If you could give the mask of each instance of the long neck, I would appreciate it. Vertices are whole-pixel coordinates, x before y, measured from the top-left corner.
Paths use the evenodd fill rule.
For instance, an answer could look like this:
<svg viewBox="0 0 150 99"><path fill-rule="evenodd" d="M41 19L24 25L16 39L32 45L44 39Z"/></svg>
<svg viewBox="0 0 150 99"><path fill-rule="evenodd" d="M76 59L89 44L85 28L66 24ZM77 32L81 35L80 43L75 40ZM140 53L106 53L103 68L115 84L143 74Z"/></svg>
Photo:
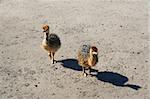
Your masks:
<svg viewBox="0 0 150 99"><path fill-rule="evenodd" d="M98 61L98 56L96 55L90 54L90 59L89 57L90 61L90 65L92 66L96 65L96 64Z"/></svg>
<svg viewBox="0 0 150 99"><path fill-rule="evenodd" d="M44 33L44 39L48 40L49 31L46 31L46 33Z"/></svg>

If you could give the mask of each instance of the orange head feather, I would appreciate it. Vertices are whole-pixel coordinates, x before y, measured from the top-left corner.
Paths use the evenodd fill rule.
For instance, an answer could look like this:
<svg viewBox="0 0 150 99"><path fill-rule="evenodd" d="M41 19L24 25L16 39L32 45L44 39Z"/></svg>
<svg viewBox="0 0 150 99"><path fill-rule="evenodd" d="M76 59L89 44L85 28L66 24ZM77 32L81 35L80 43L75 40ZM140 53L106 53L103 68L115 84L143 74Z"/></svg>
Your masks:
<svg viewBox="0 0 150 99"><path fill-rule="evenodd" d="M47 32L45 31L49 30L49 26L47 25L43 25L43 32Z"/></svg>
<svg viewBox="0 0 150 99"><path fill-rule="evenodd" d="M94 46L91 47L91 48L93 52L98 52L98 48Z"/></svg>

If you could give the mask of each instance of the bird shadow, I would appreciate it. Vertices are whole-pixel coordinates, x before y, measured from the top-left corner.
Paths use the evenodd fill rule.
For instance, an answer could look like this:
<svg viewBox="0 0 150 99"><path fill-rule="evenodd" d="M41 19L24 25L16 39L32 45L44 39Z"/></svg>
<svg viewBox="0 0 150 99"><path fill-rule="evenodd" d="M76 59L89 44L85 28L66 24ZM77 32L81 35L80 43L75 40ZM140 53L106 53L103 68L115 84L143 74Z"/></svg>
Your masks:
<svg viewBox="0 0 150 99"><path fill-rule="evenodd" d="M121 74L109 71L102 71L104 72L99 72L95 75L94 76L99 80L105 82L110 83L116 86L123 87L127 87L131 88L135 90L137 90L141 88L141 86L132 84L128 84L127 82L129 81L128 77L121 75Z"/></svg>
<svg viewBox="0 0 150 99"><path fill-rule="evenodd" d="M75 59L66 59L62 60L58 60L57 62L60 62L63 67L71 69L78 71L82 71L82 67L79 65L77 60Z"/></svg>
<svg viewBox="0 0 150 99"><path fill-rule="evenodd" d="M92 69L91 72L92 72L92 76L97 78L99 80L103 82L109 83L116 86L121 87L127 87L131 88L135 90L137 90L141 88L141 86L132 84L127 84L128 80L129 81L128 77L125 76L115 72L107 71L103 71L99 72L98 70L94 69ZM65 60L60 60L56 62L60 62L63 67L78 71L82 71L82 67L79 65L77 60L75 59L63 59Z"/></svg>

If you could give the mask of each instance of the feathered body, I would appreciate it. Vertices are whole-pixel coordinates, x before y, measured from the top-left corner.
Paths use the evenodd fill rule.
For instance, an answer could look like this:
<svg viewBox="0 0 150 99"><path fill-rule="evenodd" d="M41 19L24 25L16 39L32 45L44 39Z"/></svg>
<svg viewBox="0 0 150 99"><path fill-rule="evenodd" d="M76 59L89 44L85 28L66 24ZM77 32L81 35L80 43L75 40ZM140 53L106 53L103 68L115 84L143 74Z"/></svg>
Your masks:
<svg viewBox="0 0 150 99"><path fill-rule="evenodd" d="M54 63L54 56L56 51L61 47L61 43L60 39L57 35L53 33L49 33L49 26L48 25L44 25L43 28L44 32L43 30L44 34L44 38L42 42L42 48L47 51L50 58L51 60L52 58L52 63Z"/></svg>
<svg viewBox="0 0 150 99"><path fill-rule="evenodd" d="M56 52L61 46L60 38L55 34L50 34L46 37L48 38L43 39L42 45L45 50L49 52Z"/></svg>
<svg viewBox="0 0 150 99"><path fill-rule="evenodd" d="M89 53L90 47L89 45L83 45L79 48L78 55L78 61L81 66L85 67L89 67L88 64Z"/></svg>
<svg viewBox="0 0 150 99"><path fill-rule="evenodd" d="M84 72L85 74L85 69L91 69L91 67L95 66L97 64L98 60L98 49L94 46L87 45L83 45L81 46L80 47L78 53L78 62L80 66L82 66Z"/></svg>

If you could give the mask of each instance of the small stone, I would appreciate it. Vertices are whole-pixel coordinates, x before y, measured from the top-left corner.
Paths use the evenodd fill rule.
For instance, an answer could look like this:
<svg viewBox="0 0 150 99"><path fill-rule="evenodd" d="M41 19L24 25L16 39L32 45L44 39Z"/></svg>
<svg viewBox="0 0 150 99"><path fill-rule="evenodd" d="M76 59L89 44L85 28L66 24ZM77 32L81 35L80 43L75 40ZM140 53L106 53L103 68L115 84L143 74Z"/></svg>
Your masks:
<svg viewBox="0 0 150 99"><path fill-rule="evenodd" d="M145 60L146 63L149 61Z"/></svg>
<svg viewBox="0 0 150 99"><path fill-rule="evenodd" d="M140 54L140 52L137 52L137 54Z"/></svg>
<svg viewBox="0 0 150 99"><path fill-rule="evenodd" d="M16 91L19 91L19 89L16 89Z"/></svg>
<svg viewBox="0 0 150 99"><path fill-rule="evenodd" d="M19 38L17 35L15 38Z"/></svg>
<svg viewBox="0 0 150 99"><path fill-rule="evenodd" d="M38 87L38 85L35 85L35 87Z"/></svg>
<svg viewBox="0 0 150 99"><path fill-rule="evenodd" d="M28 83L26 83L25 86L27 87L31 84Z"/></svg>
<svg viewBox="0 0 150 99"><path fill-rule="evenodd" d="M0 94L6 94L8 92L4 91Z"/></svg>
<svg viewBox="0 0 150 99"><path fill-rule="evenodd" d="M10 75L10 73L6 73L9 75Z"/></svg>

